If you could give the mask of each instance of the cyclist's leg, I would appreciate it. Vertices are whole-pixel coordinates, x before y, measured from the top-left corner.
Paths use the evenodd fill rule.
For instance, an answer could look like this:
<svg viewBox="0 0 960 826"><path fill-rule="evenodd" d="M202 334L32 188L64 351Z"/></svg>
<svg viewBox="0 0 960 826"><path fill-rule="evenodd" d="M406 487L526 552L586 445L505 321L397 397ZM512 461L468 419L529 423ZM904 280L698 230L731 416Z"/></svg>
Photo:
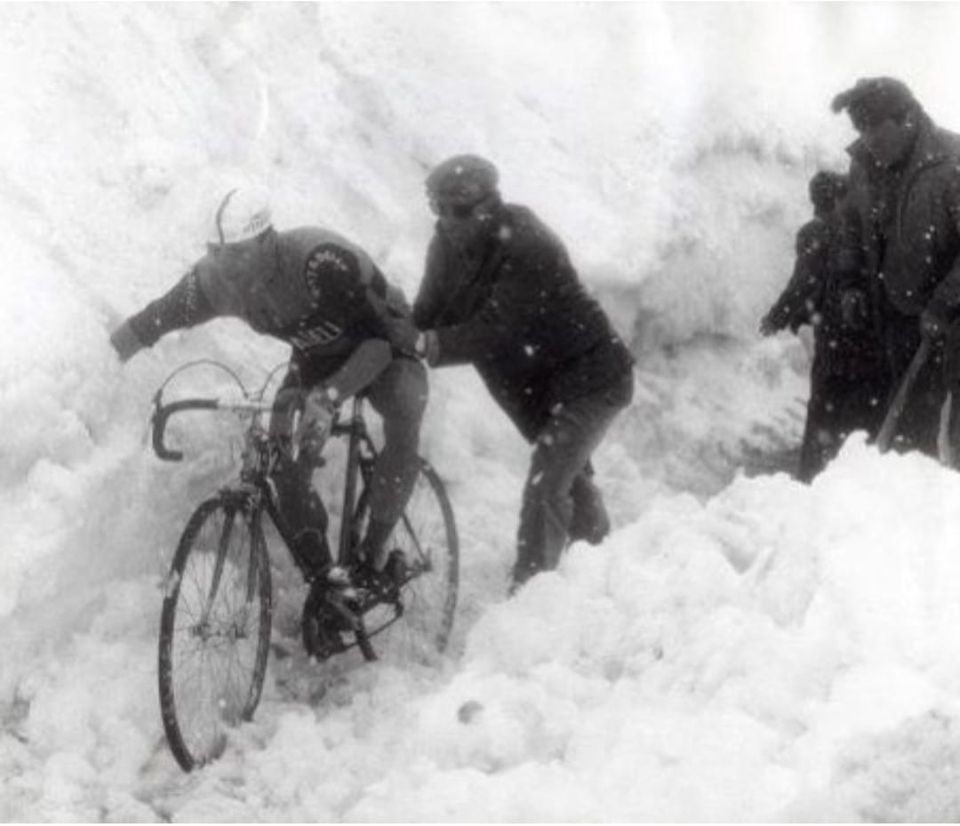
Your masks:
<svg viewBox="0 0 960 826"><path fill-rule="evenodd" d="M363 542L363 551L377 567L382 567L384 544L400 516L412 491L417 475L420 426L428 395L426 370L420 362L406 357L397 357L368 388L367 395L373 407L383 418L384 445L374 465L370 488L370 521Z"/></svg>
<svg viewBox="0 0 960 826"><path fill-rule="evenodd" d="M280 515L290 532L294 553L303 560L308 569L303 572L310 580L327 569L332 561L326 538L327 516L324 506L312 484L313 473L316 467L316 456L301 454L295 461L291 450L293 418L302 404L299 371L292 369L286 376L276 397L270 423L270 435L278 439L283 448L272 476L276 488Z"/></svg>

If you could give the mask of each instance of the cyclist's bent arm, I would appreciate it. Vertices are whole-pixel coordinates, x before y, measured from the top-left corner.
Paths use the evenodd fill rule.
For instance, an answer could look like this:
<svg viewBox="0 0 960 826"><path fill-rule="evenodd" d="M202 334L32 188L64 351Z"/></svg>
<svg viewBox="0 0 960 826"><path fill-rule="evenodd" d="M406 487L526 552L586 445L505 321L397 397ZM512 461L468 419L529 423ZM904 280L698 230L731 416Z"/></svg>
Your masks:
<svg viewBox="0 0 960 826"><path fill-rule="evenodd" d="M331 394L339 402L354 395L374 381L393 359L391 344L384 339L367 339L358 346L343 365L323 383L326 389L335 391Z"/></svg>
<svg viewBox="0 0 960 826"><path fill-rule="evenodd" d="M192 269L165 295L149 304L142 310L129 318L112 333L111 342L124 362L142 348L151 346L166 333L205 322L218 315L200 287L197 269Z"/></svg>

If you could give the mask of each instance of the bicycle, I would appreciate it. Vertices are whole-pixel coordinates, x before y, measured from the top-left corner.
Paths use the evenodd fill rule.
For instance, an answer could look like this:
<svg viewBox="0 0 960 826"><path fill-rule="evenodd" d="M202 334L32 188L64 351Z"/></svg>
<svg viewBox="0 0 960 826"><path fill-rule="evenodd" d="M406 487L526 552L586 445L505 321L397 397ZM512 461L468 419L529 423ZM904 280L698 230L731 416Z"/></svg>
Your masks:
<svg viewBox="0 0 960 826"><path fill-rule="evenodd" d="M159 459L181 461L182 452L169 449L163 440L170 417L189 411L228 411L249 419L243 440L239 478L200 504L189 519L179 541L165 582L159 638L158 676L161 713L166 738L179 767L188 772L219 757L227 745L227 730L252 718L261 698L270 646L273 602L270 557L264 526L265 513L303 576L308 569L291 542L291 531L282 519L270 473L284 448L262 423L273 407L262 399L276 368L259 391L250 395L235 373L218 362L205 360L181 366L166 379L155 394L151 444ZM326 581L312 586L301 613L301 639L308 654L320 661L357 647L368 662L378 658L370 640L403 618L428 647L442 653L447 643L454 618L458 588L459 548L452 508L440 477L422 457L413 493L386 547L403 551L407 567L401 581L387 590ZM376 450L363 418L363 396L353 398L347 420L334 419L329 438L347 440L340 531L334 562L341 572L356 569L355 553L368 512L368 489ZM241 388L242 400L234 402L192 397L165 403L161 394L175 375L201 363L226 370Z"/></svg>

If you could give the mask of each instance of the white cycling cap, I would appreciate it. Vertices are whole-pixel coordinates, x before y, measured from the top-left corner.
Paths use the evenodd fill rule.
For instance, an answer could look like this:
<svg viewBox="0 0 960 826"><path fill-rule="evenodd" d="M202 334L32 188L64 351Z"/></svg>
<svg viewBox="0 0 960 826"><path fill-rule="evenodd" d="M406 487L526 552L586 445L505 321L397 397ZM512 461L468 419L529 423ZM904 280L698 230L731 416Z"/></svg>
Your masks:
<svg viewBox="0 0 960 826"><path fill-rule="evenodd" d="M208 239L210 243L221 245L240 242L256 237L272 226L272 216L269 190L258 184L242 184L229 189L221 195L212 212Z"/></svg>

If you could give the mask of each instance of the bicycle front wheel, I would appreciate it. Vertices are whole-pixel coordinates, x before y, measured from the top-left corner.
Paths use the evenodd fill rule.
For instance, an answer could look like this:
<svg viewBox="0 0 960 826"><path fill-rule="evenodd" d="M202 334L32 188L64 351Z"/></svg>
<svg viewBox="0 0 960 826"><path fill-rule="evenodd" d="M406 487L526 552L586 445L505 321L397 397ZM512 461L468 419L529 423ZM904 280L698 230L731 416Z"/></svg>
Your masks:
<svg viewBox="0 0 960 826"><path fill-rule="evenodd" d="M376 606L364 618L371 637L384 630L384 641L389 640L385 653L393 653L402 658L427 659L446 648L454 622L459 582L459 544L452 508L441 479L428 463L421 459L419 471L412 493L403 514L387 543L388 550L398 549L403 552L407 568L407 576L395 604L386 603ZM366 511L367 495L361 497L361 511ZM361 522L367 513L360 513Z"/></svg>
<svg viewBox="0 0 960 826"><path fill-rule="evenodd" d="M159 647L159 691L162 719L169 746L182 769L187 772L220 756L226 745L226 729L251 718L260 698L268 657L271 619L271 588L269 564L259 520L249 516L242 497L220 495L201 504L191 517L180 540L167 581L161 616Z"/></svg>

